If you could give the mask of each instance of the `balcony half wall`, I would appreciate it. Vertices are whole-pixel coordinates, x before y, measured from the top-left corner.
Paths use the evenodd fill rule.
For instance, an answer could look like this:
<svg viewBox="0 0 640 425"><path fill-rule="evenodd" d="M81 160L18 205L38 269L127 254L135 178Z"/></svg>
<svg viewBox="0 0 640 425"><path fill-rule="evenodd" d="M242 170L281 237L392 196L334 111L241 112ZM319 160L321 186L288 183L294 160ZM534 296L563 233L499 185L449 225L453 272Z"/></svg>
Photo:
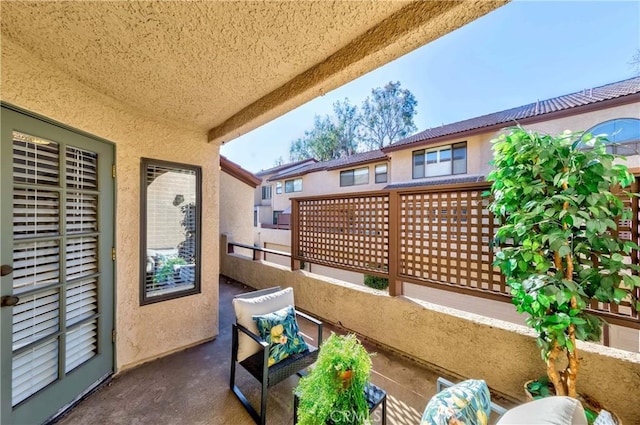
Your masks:
<svg viewBox="0 0 640 425"><path fill-rule="evenodd" d="M296 306L326 321L348 329L379 345L447 374L464 378L485 379L493 390L508 397L524 401L523 385L526 381L543 375L545 371L533 334L528 328L400 296L392 297L383 292L327 278L302 271L291 272L288 268L234 254L221 254L221 273L257 289L278 285L294 288ZM640 423L640 406L633 397L640 385L640 354L626 352L589 343L580 343L578 347L582 361L578 384L579 391L592 396L620 416L624 423ZM226 237L222 236L221 246L226 246Z"/></svg>

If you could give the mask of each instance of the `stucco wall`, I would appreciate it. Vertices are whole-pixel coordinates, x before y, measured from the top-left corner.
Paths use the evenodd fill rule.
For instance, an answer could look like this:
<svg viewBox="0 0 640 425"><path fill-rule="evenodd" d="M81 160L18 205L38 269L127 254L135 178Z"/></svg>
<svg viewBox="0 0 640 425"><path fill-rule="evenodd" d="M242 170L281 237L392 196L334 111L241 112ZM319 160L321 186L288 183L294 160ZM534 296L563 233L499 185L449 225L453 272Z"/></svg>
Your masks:
<svg viewBox="0 0 640 425"><path fill-rule="evenodd" d="M391 297L383 292L312 275L302 271L292 272L283 267L245 259L235 255L223 255L221 273L255 288L263 288L275 285L294 288L296 306L328 322L337 323L379 344L400 352L418 361L460 377L485 379L493 390L516 399L523 400L523 382L544 374L544 369L535 340L528 328L404 297ZM640 406L634 396L640 386L640 354L580 343L581 366L578 387L580 391L594 397L619 415L624 423L640 423Z"/></svg>
<svg viewBox="0 0 640 425"><path fill-rule="evenodd" d="M246 244L253 245L253 200L254 188L224 172L220 173L220 205L219 228L221 233L231 234L235 242Z"/></svg>
<svg viewBox="0 0 640 425"><path fill-rule="evenodd" d="M413 146L406 149L395 151L389 153L393 167L391 167L391 182L395 183L413 181L412 174L412 152L427 147L434 147L467 141L467 175L482 175L486 176L490 169L489 163L492 159L491 140L499 135L503 131L494 131L464 138L453 138L447 141L425 146ZM556 135L566 130L577 131L585 131L597 124L616 118L640 118L640 106L636 103L609 108L530 124L523 126L527 129ZM640 167L640 155L627 158L626 164L630 167ZM451 176L429 178L424 180L434 180L440 178L451 178Z"/></svg>
<svg viewBox="0 0 640 425"><path fill-rule="evenodd" d="M116 246L117 250L116 273L116 368L120 370L159 356L214 337L218 331L218 238L218 189L219 171L218 145L207 143L207 133L178 127L165 120L159 121L129 109L115 99L104 96L90 89L3 37L2 42L2 100L113 142L116 146ZM144 306L139 306L140 157L147 157L202 166L203 176L202 211L204 217L202 237L202 293L190 296Z"/></svg>

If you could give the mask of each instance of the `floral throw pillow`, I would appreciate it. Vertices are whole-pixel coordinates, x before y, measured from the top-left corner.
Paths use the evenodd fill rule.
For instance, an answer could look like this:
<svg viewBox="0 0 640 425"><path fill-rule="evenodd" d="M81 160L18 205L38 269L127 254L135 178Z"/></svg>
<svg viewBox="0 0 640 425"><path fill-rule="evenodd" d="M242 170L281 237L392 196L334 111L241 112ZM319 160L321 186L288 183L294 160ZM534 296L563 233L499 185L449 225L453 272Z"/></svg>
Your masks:
<svg viewBox="0 0 640 425"><path fill-rule="evenodd" d="M261 337L269 344L269 353L268 366L270 367L293 354L304 352L308 349L307 345L304 340L299 334L299 328L296 319L294 310L292 306L288 306L275 312L263 315L255 315L251 317L255 320Z"/></svg>
<svg viewBox="0 0 640 425"><path fill-rule="evenodd" d="M422 416L421 425L487 425L490 414L490 395L489 390L484 380L467 380L443 390L434 396L429 402Z"/></svg>

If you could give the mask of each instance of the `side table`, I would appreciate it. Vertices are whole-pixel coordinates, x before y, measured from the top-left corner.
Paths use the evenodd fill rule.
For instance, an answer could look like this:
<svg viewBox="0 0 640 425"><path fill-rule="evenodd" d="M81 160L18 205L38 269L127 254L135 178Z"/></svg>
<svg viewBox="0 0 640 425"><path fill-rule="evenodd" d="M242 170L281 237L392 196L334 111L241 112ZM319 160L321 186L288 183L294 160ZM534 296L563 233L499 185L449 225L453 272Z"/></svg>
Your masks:
<svg viewBox="0 0 640 425"><path fill-rule="evenodd" d="M364 390L367 403L369 407L370 416L382 404L382 425L386 425L386 407L387 396L386 391L375 385L369 382L365 386ZM297 424L297 410L299 401L298 394L294 393L294 424Z"/></svg>

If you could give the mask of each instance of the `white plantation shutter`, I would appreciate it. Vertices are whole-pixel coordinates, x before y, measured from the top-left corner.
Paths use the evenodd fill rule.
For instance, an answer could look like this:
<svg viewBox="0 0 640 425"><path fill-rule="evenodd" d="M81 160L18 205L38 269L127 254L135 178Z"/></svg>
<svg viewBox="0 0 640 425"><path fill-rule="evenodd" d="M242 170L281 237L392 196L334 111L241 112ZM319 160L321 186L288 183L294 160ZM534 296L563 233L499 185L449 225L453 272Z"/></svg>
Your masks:
<svg viewBox="0 0 640 425"><path fill-rule="evenodd" d="M67 192L65 211L66 233L68 237L66 247L66 327L71 329L66 335L65 358L65 373L69 372L97 354L97 321L83 322L98 313L98 250L98 238L94 235L98 230L97 213L98 209L97 180L97 157L95 153L73 147L66 147L66 187L70 189L85 190L84 192L76 191ZM73 326L81 323L77 328Z"/></svg>
<svg viewBox="0 0 640 425"><path fill-rule="evenodd" d="M84 277L98 272L97 254L97 237L78 237L69 239L66 246L67 262L66 277L67 281Z"/></svg>
<svg viewBox="0 0 640 425"><path fill-rule="evenodd" d="M14 293L18 294L23 291L33 289L38 286L59 282L59 268L60 254L59 243L56 241L44 241L41 242L14 243L13 260L13 283Z"/></svg>
<svg viewBox="0 0 640 425"><path fill-rule="evenodd" d="M20 302L13 309L12 405L16 405L53 382L65 377L58 374L61 366L67 373L97 355L98 321L98 290L100 279L98 263L98 207L97 154L66 145L63 156L64 164L60 163L60 144L22 133L14 132L13 150L14 212L13 292L20 297ZM60 166L64 166L65 178L61 181ZM65 266L64 274L60 270L63 258ZM59 338L61 332L66 333L65 338Z"/></svg>
<svg viewBox="0 0 640 425"><path fill-rule="evenodd" d="M73 147L67 147L66 152L66 184L68 188L81 189L97 189L97 154L88 151Z"/></svg>
<svg viewBox="0 0 640 425"><path fill-rule="evenodd" d="M13 203L14 211L14 239L28 238L42 236L54 236L59 234L59 196L57 192L32 189L22 189L16 188L14 191Z"/></svg>
<svg viewBox="0 0 640 425"><path fill-rule="evenodd" d="M97 321L92 321L76 328L67 333L66 346L65 373L69 372L86 361L92 358L97 353Z"/></svg>
<svg viewBox="0 0 640 425"><path fill-rule="evenodd" d="M59 159L58 144L54 142L17 132L13 131L13 174L15 183L24 183L44 185L58 186L59 180Z"/></svg>
<svg viewBox="0 0 640 425"><path fill-rule="evenodd" d="M66 209L66 228L67 234L72 234L92 232L97 232L97 195L74 193L67 194Z"/></svg>
<svg viewBox="0 0 640 425"><path fill-rule="evenodd" d="M12 387L12 405L16 405L44 387L53 382L58 378L58 339L53 339L18 354L13 356Z"/></svg>
<svg viewBox="0 0 640 425"><path fill-rule="evenodd" d="M97 312L97 282L95 278L89 280L85 280L71 284L67 287L66 302L66 321L68 327L91 316Z"/></svg>
<svg viewBox="0 0 640 425"><path fill-rule="evenodd" d="M53 289L27 296L20 297L20 303L13 307L13 349L16 350L37 340L57 332L59 328L59 298L58 289Z"/></svg>

